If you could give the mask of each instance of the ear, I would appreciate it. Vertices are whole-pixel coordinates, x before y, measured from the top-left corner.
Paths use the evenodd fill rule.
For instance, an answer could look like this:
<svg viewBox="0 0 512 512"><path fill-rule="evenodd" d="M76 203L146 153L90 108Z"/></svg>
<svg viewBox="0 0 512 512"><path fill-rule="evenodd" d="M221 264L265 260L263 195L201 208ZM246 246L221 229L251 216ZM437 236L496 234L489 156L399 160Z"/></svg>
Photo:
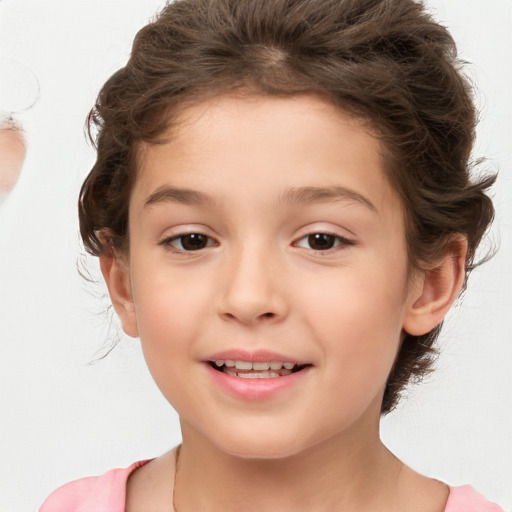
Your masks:
<svg viewBox="0 0 512 512"><path fill-rule="evenodd" d="M410 301L404 322L403 328L407 333L417 336L426 334L442 322L445 316L458 296L464 284L467 251L468 245L465 237L459 236L447 244L444 256L429 269L417 273L413 284Z"/></svg>
<svg viewBox="0 0 512 512"><path fill-rule="evenodd" d="M107 254L99 256L101 271L105 280L113 306L121 321L123 331L128 335L132 337L139 337L134 304L131 287L131 283L128 263L122 258L116 256L111 252Z"/></svg>

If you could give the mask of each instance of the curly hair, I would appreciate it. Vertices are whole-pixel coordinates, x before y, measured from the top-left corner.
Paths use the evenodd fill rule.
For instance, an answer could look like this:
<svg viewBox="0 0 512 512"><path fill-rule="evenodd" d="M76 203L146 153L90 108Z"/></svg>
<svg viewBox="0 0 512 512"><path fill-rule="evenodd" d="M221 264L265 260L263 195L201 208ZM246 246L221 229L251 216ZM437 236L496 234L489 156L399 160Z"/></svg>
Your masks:
<svg viewBox="0 0 512 512"><path fill-rule="evenodd" d="M486 192L496 179L493 174L474 179L470 157L475 135L476 115L470 82L463 75L455 43L446 28L436 22L420 3L408 0L178 0L167 5L157 17L137 33L129 61L105 83L88 118L89 133L97 148L97 161L82 186L79 202L80 230L87 251L98 256L109 250L99 232L109 230L108 243L118 250L127 250L129 197L137 174L137 150L141 142L157 144L161 135L178 122L178 111L213 96L238 91L250 94L289 96L299 94L318 94L332 104L366 121L381 140L386 174L401 198L405 212L405 227L410 267L415 269L436 260L457 233L468 239L466 278L475 264L475 252L494 215L493 205ZM421 337L405 334L387 382L381 411L387 414L397 403L401 392L411 380L419 380L430 371L437 352L433 345L440 332L441 325Z"/></svg>

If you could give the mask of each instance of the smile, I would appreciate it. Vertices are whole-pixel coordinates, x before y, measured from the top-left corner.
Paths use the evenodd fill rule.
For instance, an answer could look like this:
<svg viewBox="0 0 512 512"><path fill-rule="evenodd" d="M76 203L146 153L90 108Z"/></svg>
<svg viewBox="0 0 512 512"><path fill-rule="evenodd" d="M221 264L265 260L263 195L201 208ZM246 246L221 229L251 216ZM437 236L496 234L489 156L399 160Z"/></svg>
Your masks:
<svg viewBox="0 0 512 512"><path fill-rule="evenodd" d="M248 379L266 379L286 376L299 371L308 366L287 362L272 361L266 362L254 362L238 360L228 360L218 359L220 360L210 361L210 365L216 370L222 373L233 376Z"/></svg>

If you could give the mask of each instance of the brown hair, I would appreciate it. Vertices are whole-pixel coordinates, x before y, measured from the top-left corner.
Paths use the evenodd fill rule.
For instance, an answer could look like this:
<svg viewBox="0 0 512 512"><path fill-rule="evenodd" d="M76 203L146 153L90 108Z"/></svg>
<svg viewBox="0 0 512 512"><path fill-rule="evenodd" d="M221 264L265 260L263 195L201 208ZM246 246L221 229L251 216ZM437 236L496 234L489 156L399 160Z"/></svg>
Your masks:
<svg viewBox="0 0 512 512"><path fill-rule="evenodd" d="M158 143L158 137L174 123L178 109L212 95L236 91L272 95L315 94L368 122L382 139L386 172L402 199L406 214L406 234L410 263L413 267L436 260L457 233L468 238L467 276L474 265L475 250L493 218L493 204L485 192L494 182L495 175L471 181L469 159L474 140L476 117L468 81L461 74L455 44L448 31L432 19L422 5L411 0L178 0L166 6L158 17L137 33L129 62L106 82L88 119L90 133L96 131L97 161L82 186L79 203L80 229L86 249L96 256L108 250L98 233L108 229L110 245L121 250L127 249L129 200L137 169L136 153L140 142ZM440 331L440 326L424 336L405 336L386 386L382 407L383 414L393 409L405 384L429 372L436 352L432 346Z"/></svg>

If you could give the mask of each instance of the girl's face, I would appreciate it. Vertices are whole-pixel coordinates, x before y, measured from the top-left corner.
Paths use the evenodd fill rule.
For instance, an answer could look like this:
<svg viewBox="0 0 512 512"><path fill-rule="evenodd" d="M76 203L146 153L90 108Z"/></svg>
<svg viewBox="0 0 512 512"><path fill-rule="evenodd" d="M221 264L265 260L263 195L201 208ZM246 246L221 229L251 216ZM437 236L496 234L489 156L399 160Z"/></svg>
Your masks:
<svg viewBox="0 0 512 512"><path fill-rule="evenodd" d="M142 148L141 168L130 203L130 257L126 267L120 267L127 299L120 315L127 334L140 337L148 367L164 395L180 414L184 435L199 437L229 453L247 457L282 457L298 453L323 441L376 434L384 386L399 346L400 336L417 295L415 286L409 286L402 205L385 177L378 142L361 123L312 95L289 98L223 96L187 110L179 127L165 143Z"/></svg>

